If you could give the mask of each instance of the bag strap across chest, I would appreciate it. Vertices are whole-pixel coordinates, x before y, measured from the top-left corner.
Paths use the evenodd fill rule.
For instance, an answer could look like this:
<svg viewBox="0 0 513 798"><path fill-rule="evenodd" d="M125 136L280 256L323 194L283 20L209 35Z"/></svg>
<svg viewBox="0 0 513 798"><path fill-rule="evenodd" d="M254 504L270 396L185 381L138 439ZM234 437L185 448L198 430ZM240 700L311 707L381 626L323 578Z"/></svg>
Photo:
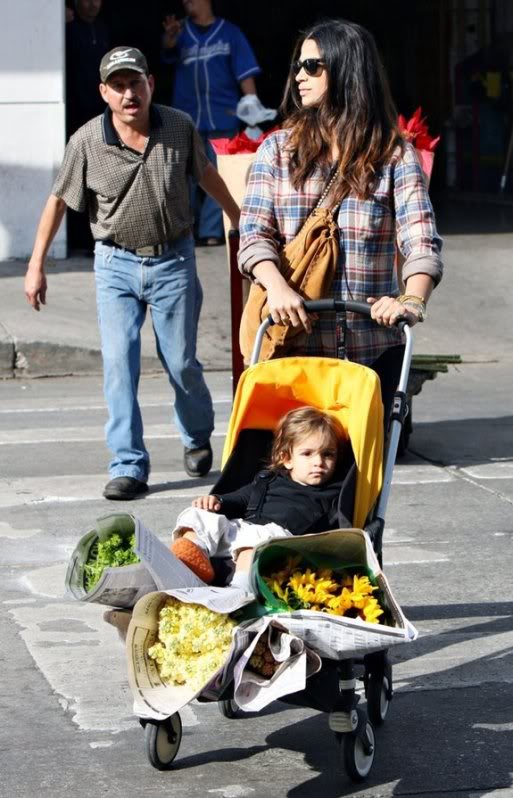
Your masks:
<svg viewBox="0 0 513 798"><path fill-rule="evenodd" d="M322 204L328 195L332 188L339 174L339 169L337 166L330 174L329 178L324 190L321 195L316 204L312 212L316 210L321 208ZM340 203L338 201L333 207L329 209L333 214L336 209Z"/></svg>
<svg viewBox="0 0 513 798"><path fill-rule="evenodd" d="M275 478L276 474L270 471L262 471L257 474L253 483L246 511L246 516L248 517L258 515L261 511L267 492L271 480Z"/></svg>

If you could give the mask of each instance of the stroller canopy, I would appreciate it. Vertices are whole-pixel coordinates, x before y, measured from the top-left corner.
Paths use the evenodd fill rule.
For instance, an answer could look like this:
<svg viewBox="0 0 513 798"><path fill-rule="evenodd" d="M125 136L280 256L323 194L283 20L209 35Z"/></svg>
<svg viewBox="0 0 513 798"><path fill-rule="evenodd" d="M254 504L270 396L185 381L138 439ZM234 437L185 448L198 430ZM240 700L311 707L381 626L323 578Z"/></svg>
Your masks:
<svg viewBox="0 0 513 798"><path fill-rule="evenodd" d="M380 383L377 374L369 368L347 361L327 358L305 357L293 357L260 362L243 372L238 385L223 451L223 468L235 445L240 432L246 429L274 430L284 414L293 409L308 405L333 415L346 432L353 450L357 471L353 526L358 528L362 527L381 490L382 476L384 427Z"/></svg>

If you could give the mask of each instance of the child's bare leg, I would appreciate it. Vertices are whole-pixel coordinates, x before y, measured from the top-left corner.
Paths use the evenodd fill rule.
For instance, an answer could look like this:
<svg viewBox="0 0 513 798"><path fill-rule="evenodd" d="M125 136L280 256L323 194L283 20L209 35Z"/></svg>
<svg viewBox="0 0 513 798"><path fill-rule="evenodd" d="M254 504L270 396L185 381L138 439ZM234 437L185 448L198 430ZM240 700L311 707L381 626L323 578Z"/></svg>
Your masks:
<svg viewBox="0 0 513 798"><path fill-rule="evenodd" d="M237 587L247 592L251 592L249 577L250 575L250 569L253 553L253 548L245 548L238 551L235 566L235 571L231 583L232 586Z"/></svg>
<svg viewBox="0 0 513 798"><path fill-rule="evenodd" d="M239 549L235 565L235 571L242 571L249 572L254 549L252 548Z"/></svg>
<svg viewBox="0 0 513 798"><path fill-rule="evenodd" d="M187 539L192 541L194 543L198 543L198 538L196 532L192 529L184 529L182 534L181 536Z"/></svg>

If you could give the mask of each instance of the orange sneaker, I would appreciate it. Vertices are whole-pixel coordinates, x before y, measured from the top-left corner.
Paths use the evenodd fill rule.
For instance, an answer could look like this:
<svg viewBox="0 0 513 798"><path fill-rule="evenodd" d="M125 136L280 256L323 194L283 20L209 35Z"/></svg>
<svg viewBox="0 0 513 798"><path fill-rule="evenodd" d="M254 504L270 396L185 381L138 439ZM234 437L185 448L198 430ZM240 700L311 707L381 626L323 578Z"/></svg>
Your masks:
<svg viewBox="0 0 513 798"><path fill-rule="evenodd" d="M214 579L215 573L209 558L203 549L187 538L181 537L174 541L170 548L172 553L180 560L201 579L209 585Z"/></svg>

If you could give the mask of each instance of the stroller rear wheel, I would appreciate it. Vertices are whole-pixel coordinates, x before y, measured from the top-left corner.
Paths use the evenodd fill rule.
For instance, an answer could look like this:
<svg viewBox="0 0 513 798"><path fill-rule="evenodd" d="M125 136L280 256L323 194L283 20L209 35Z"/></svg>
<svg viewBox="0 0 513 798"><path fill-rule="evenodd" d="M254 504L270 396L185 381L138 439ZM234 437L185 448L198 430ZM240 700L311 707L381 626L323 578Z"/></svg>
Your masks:
<svg viewBox="0 0 513 798"><path fill-rule="evenodd" d="M384 671L371 671L368 676L366 682L365 689L367 700L367 714L374 726L382 726L387 715L393 694L392 683L392 669L390 663L386 660Z"/></svg>
<svg viewBox="0 0 513 798"><path fill-rule="evenodd" d="M392 666L386 650L367 655L364 659L364 674L363 678L365 694L367 701L367 716L376 728L384 724L393 695L393 689Z"/></svg>
<svg viewBox="0 0 513 798"><path fill-rule="evenodd" d="M162 721L156 721L148 720L145 724L145 741L148 758L153 767L160 770L166 770L170 769L179 749L182 737L182 725L179 713L176 713Z"/></svg>
<svg viewBox="0 0 513 798"><path fill-rule="evenodd" d="M227 699L218 701L219 710L224 717L230 719L236 719L239 715L239 707L233 699Z"/></svg>
<svg viewBox="0 0 513 798"><path fill-rule="evenodd" d="M368 777L373 765L375 753L375 739L374 730L371 722L366 718L364 713L358 712L359 720L357 729L353 732L340 735L340 740L344 767L347 774L350 779L355 782L362 782Z"/></svg>

